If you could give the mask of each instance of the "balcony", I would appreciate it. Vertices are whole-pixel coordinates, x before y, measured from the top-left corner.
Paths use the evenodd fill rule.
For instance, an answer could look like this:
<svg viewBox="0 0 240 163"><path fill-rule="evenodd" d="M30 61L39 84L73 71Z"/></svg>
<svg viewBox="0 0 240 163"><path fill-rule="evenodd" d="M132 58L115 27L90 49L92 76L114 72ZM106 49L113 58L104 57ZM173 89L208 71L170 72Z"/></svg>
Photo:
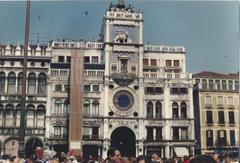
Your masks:
<svg viewBox="0 0 240 163"><path fill-rule="evenodd" d="M170 72L171 74L172 71L176 73L178 73L182 71L182 68L180 66L176 66L172 67L168 66L164 68L165 73L166 72Z"/></svg>
<svg viewBox="0 0 240 163"><path fill-rule="evenodd" d="M221 126L224 126L225 125L225 121L220 121L217 123Z"/></svg>
<svg viewBox="0 0 240 163"><path fill-rule="evenodd" d="M222 104L217 104L217 107L220 109L224 109L224 105Z"/></svg>
<svg viewBox="0 0 240 163"><path fill-rule="evenodd" d="M99 135L83 135L83 139L86 140L88 140L97 141L101 139Z"/></svg>
<svg viewBox="0 0 240 163"><path fill-rule="evenodd" d="M205 107L208 108L212 108L212 104L205 104Z"/></svg>
<svg viewBox="0 0 240 163"><path fill-rule="evenodd" d="M209 126L213 126L214 122L213 124L213 121L208 121L205 123Z"/></svg>
<svg viewBox="0 0 240 163"><path fill-rule="evenodd" d="M227 107L229 109L234 109L236 107L234 105L230 104L228 104Z"/></svg>

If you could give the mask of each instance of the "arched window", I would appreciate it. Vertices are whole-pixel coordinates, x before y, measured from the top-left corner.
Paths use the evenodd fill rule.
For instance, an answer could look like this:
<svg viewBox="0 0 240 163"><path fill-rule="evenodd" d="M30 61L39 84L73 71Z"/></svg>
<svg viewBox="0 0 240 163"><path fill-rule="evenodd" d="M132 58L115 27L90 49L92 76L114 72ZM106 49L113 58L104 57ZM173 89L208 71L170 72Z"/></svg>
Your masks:
<svg viewBox="0 0 240 163"><path fill-rule="evenodd" d="M14 120L13 114L14 108L12 104L8 104L7 106L6 104L5 115L5 125L8 126L13 126L13 118Z"/></svg>
<svg viewBox="0 0 240 163"><path fill-rule="evenodd" d="M178 109L178 104L175 102L173 102L172 107L172 118L174 119L179 118Z"/></svg>
<svg viewBox="0 0 240 163"><path fill-rule="evenodd" d="M21 71L18 75L18 92L17 90L18 94L22 94L22 90L23 80L23 74Z"/></svg>
<svg viewBox="0 0 240 163"><path fill-rule="evenodd" d="M37 114L36 112L37 119L36 117L37 123L36 122L37 126L38 127L44 127L45 122L44 124L45 112L45 106L41 105L40 104L37 108Z"/></svg>
<svg viewBox="0 0 240 163"><path fill-rule="evenodd" d="M85 100L84 103L84 110L83 111L84 115L89 115L90 113L90 104L89 100Z"/></svg>
<svg viewBox="0 0 240 163"><path fill-rule="evenodd" d="M162 104L160 102L156 102L155 106L156 104L155 108L156 112L155 111L156 115L155 113L156 116L156 119L161 119L162 117Z"/></svg>
<svg viewBox="0 0 240 163"><path fill-rule="evenodd" d="M0 93L4 93L5 91L5 78L6 80L5 73L4 72L0 72Z"/></svg>
<svg viewBox="0 0 240 163"><path fill-rule="evenodd" d="M21 104L18 104L16 107L16 126L19 127L20 125L20 121L21 111L22 107L21 109Z"/></svg>
<svg viewBox="0 0 240 163"><path fill-rule="evenodd" d="M153 103L152 102L148 102L147 105L147 119L153 119Z"/></svg>
<svg viewBox="0 0 240 163"><path fill-rule="evenodd" d="M187 106L185 102L182 102L181 105L181 118L187 118Z"/></svg>
<svg viewBox="0 0 240 163"><path fill-rule="evenodd" d="M32 127L34 126L34 115L35 117L34 112L34 106L32 105L28 105L27 108L27 112L26 110L27 114L27 126Z"/></svg>
<svg viewBox="0 0 240 163"><path fill-rule="evenodd" d="M92 108L93 106L92 110L93 108L92 113L94 115L99 115L99 104L98 100L94 100L92 104Z"/></svg>
<svg viewBox="0 0 240 163"><path fill-rule="evenodd" d="M3 116L4 118L3 113L3 106L4 105L0 104L0 126L3 126L3 121L4 119Z"/></svg>
<svg viewBox="0 0 240 163"><path fill-rule="evenodd" d="M41 94L46 94L46 88L47 78L46 74L42 73L40 73L38 77L38 93Z"/></svg>
<svg viewBox="0 0 240 163"><path fill-rule="evenodd" d="M13 94L17 93L16 92L16 76L14 72L10 72L8 76L8 93Z"/></svg>
<svg viewBox="0 0 240 163"><path fill-rule="evenodd" d="M36 82L36 75L34 73L30 73L28 76L28 94L30 95L35 94Z"/></svg>

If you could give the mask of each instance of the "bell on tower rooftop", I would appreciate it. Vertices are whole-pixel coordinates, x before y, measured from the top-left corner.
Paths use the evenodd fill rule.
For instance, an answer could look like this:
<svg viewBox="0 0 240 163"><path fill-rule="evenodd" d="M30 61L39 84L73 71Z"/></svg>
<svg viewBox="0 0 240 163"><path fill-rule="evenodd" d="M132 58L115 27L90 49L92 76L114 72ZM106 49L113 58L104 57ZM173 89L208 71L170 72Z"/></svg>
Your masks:
<svg viewBox="0 0 240 163"><path fill-rule="evenodd" d="M120 8L125 8L125 5L124 0L118 0L118 2L117 7Z"/></svg>

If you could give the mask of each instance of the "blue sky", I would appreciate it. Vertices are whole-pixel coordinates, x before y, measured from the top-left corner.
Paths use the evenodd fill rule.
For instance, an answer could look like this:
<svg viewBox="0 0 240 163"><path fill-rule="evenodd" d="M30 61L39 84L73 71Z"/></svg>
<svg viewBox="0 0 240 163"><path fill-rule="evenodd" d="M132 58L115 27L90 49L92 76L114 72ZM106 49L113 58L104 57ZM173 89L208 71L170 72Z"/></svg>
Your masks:
<svg viewBox="0 0 240 163"><path fill-rule="evenodd" d="M151 44L182 45L186 47L187 71L194 73L207 70L225 73L238 72L239 58L238 48L239 38L239 4L237 1L233 2L223 1L216 2L204 1L156 1L151 0L131 1L129 0L124 3L133 5L135 9L140 9L144 14L144 31L143 35L145 43L150 42ZM97 40L100 30L102 19L106 10L111 2L115 3L117 0L107 1L96 1L92 0L90 1L35 1L31 3L30 39L32 43L36 42L38 33L41 41L45 42L50 40L63 39L72 39ZM0 2L0 18L1 22L0 29L0 41L2 44L19 42L23 43L24 37L25 13L25 2ZM88 14L84 14L87 10Z"/></svg>

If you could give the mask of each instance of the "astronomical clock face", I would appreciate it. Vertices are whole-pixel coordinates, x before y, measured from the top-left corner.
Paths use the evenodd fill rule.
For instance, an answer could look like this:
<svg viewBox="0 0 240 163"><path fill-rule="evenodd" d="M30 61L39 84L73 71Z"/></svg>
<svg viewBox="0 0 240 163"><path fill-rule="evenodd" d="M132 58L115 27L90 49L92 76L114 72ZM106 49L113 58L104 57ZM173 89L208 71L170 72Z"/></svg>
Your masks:
<svg viewBox="0 0 240 163"><path fill-rule="evenodd" d="M127 92L129 91L121 90L123 91L118 91L113 97L113 102L116 108L120 110L125 111L129 109L133 106L134 103L134 99L131 93Z"/></svg>
<svg viewBox="0 0 240 163"><path fill-rule="evenodd" d="M127 89L118 88L116 89L115 89L111 92L110 97L112 100L109 101L109 104L112 111L118 115L122 116L126 116L133 113L136 110L137 106L137 97L135 92L131 89L125 88Z"/></svg>

